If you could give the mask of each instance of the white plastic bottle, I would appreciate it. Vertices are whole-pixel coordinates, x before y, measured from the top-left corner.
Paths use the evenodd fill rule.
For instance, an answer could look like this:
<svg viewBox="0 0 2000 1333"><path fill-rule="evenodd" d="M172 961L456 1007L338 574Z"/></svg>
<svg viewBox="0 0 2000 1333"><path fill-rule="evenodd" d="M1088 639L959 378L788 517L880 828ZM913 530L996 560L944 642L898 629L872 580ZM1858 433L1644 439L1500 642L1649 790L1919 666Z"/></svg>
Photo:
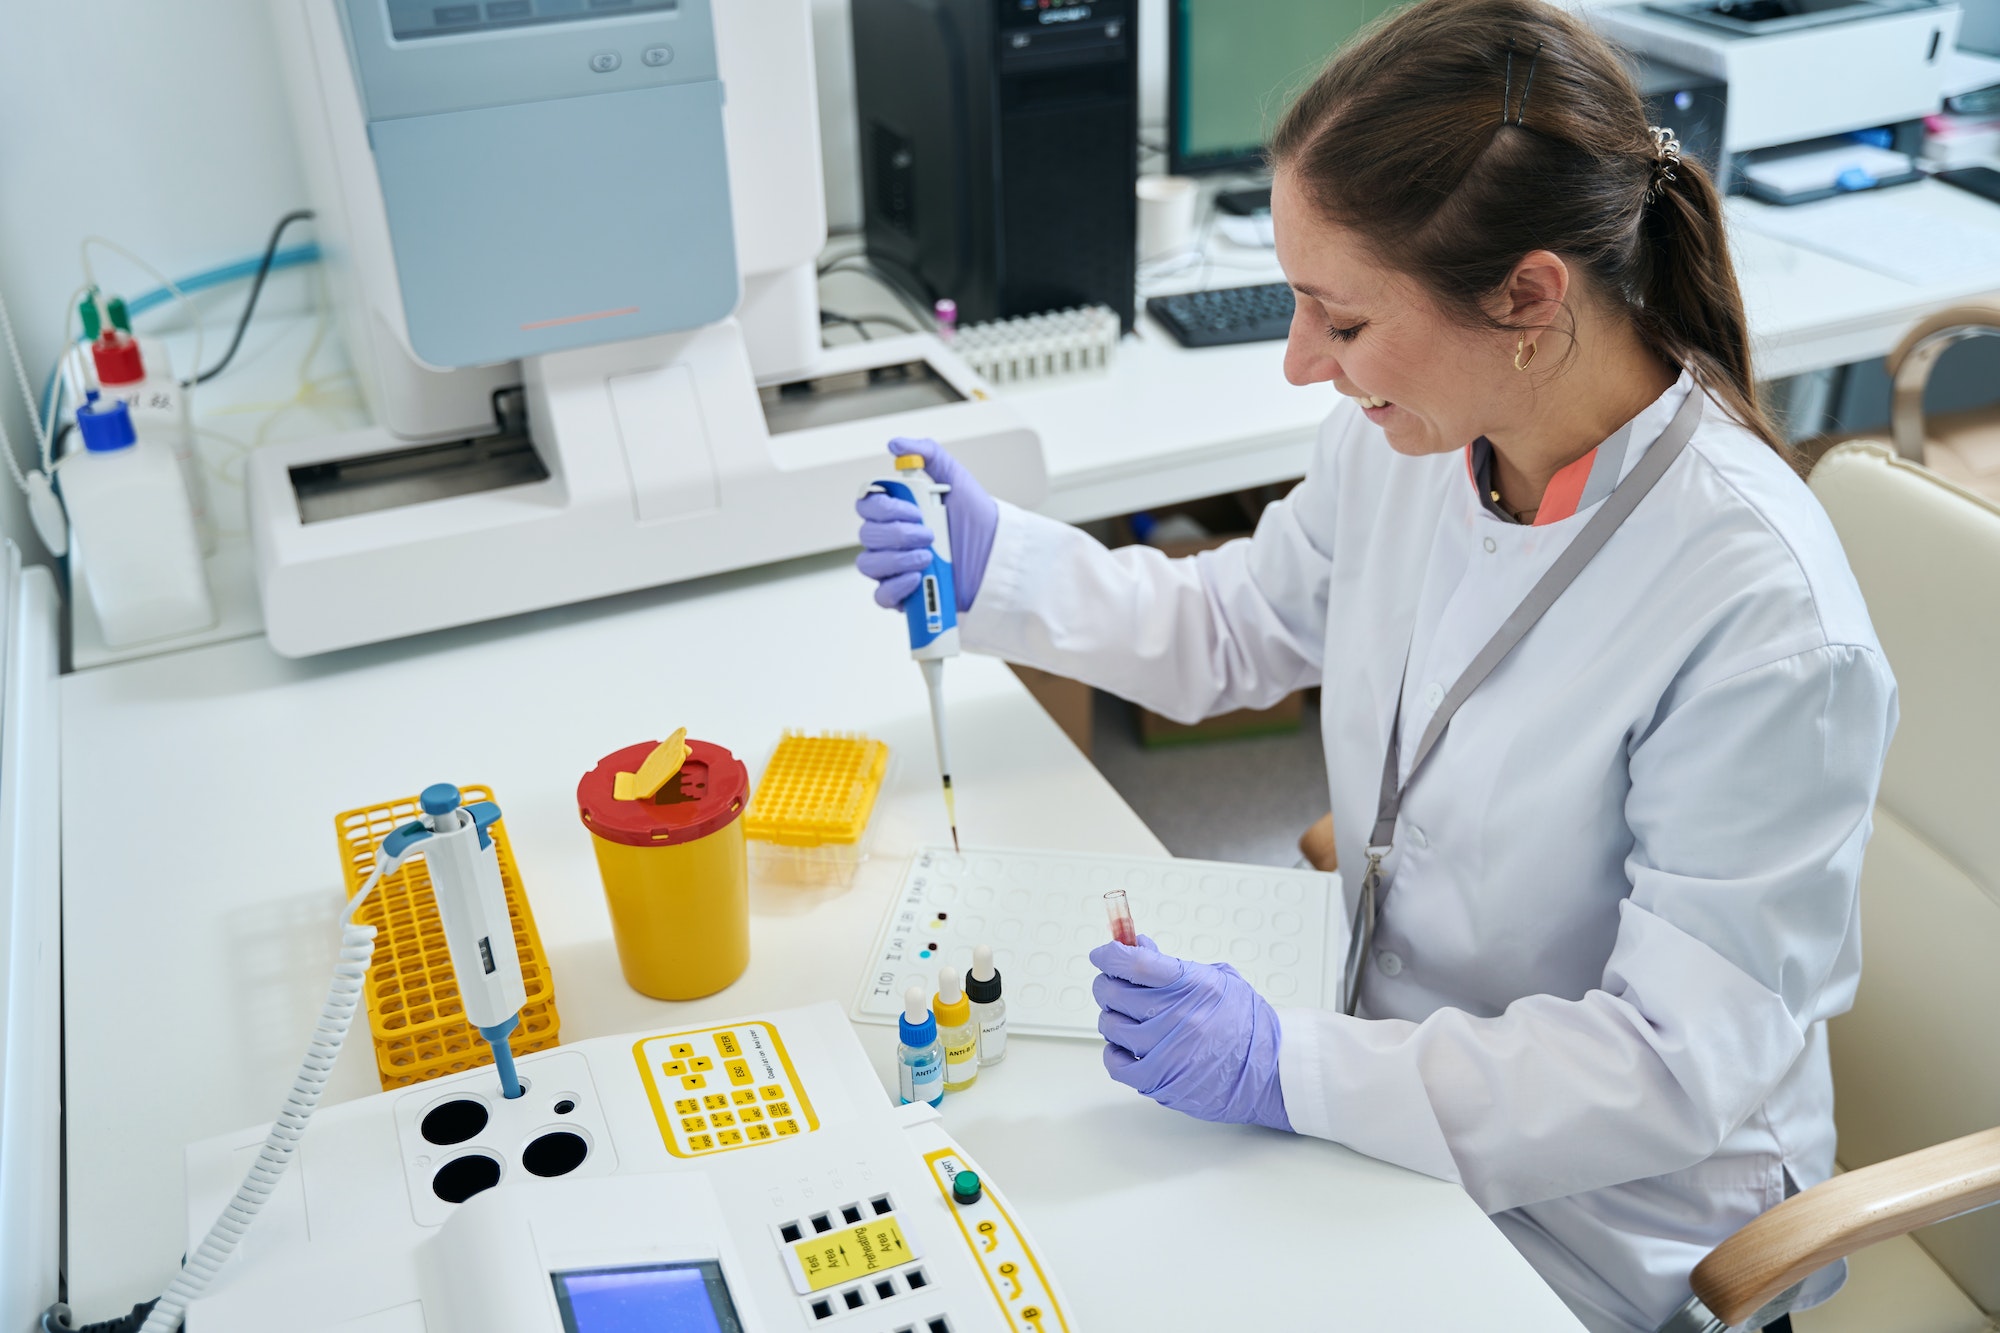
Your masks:
<svg viewBox="0 0 2000 1333"><path fill-rule="evenodd" d="M978 1058L981 1068L998 1063L1005 1058L1007 1039L1006 1006L1002 996L1001 977L993 965L991 947L981 944L974 948L974 962L965 979L965 992L970 1002L972 1019L978 1028Z"/></svg>
<svg viewBox="0 0 2000 1333"><path fill-rule="evenodd" d="M107 645L118 647L207 628L216 622L195 524L176 463L167 447L138 440L126 403L91 392L76 416L84 448L62 458L57 477L91 600Z"/></svg>
<svg viewBox="0 0 2000 1333"><path fill-rule="evenodd" d="M196 451L188 395L173 376L163 348L149 344L145 346L122 328L106 329L91 345L92 359L103 395L125 401L139 439L163 445L171 451L187 494L203 552L215 550L215 529L208 501L208 491ZM123 314L121 305L113 313Z"/></svg>

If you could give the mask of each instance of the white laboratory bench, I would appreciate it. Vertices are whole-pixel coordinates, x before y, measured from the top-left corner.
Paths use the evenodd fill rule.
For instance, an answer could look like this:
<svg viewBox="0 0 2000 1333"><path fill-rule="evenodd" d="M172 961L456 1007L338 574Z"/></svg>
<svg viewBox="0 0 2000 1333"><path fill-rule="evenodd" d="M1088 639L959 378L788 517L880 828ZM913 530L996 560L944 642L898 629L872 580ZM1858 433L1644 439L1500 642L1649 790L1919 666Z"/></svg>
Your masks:
<svg viewBox="0 0 2000 1333"><path fill-rule="evenodd" d="M551 967L566 1040L704 1021L824 999L849 1004L880 919L915 844L945 837L923 693L895 618L880 612L843 557L827 557L294 663L253 637L67 675L61 687L69 1292L82 1317L101 1318L160 1292L183 1249L181 1146L274 1115L324 993L341 897L333 815L440 780L490 784L501 804ZM1461 1190L1308 1138L1193 1122L1108 1080L1095 1042L1016 1037L1005 1062L944 1103L945 1124L1012 1197L1067 1294L1077 1330L1313 1327L1335 1317L1350 1328L1575 1330L1568 1312ZM898 757L875 817L874 855L846 893L753 888L751 967L722 994L685 1005L651 1001L626 988L619 974L589 838L576 816L575 783L606 752L680 727L733 749L757 770L783 727L857 729L886 739ZM1160 844L999 662L967 656L947 672L962 833L970 845L1163 855ZM332 1101L377 1091L360 1026L327 1093ZM859 1026L885 1089L894 1088L893 1029Z"/></svg>

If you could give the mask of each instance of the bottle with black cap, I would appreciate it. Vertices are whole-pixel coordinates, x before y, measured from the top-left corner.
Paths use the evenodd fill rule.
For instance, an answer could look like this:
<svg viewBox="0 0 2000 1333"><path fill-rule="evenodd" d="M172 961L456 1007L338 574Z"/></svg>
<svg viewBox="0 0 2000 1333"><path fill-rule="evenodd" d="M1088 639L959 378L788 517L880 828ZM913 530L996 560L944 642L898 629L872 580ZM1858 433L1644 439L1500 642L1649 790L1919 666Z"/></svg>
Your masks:
<svg viewBox="0 0 2000 1333"><path fill-rule="evenodd" d="M1002 995L1001 976L993 965L991 947L981 944L974 948L974 962L965 979L965 995L971 1003L972 1017L978 1028L978 1058L981 1068L998 1063L1005 1058L1007 1042L1006 1008Z"/></svg>

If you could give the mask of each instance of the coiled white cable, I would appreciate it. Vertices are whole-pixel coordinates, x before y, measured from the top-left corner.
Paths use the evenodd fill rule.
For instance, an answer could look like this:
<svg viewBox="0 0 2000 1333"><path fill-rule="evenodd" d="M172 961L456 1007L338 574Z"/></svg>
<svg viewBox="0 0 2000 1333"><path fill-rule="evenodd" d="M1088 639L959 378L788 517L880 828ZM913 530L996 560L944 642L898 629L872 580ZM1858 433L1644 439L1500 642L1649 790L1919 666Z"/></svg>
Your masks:
<svg viewBox="0 0 2000 1333"><path fill-rule="evenodd" d="M397 868L394 862L380 862L343 913L341 949L319 1019L285 1105L236 1193L147 1318L140 1333L172 1333L180 1327L187 1305L201 1294L232 1255L255 1218L270 1198L295 1154L308 1123L322 1095L358 1007L377 932L376 926L354 923L353 916L385 874Z"/></svg>

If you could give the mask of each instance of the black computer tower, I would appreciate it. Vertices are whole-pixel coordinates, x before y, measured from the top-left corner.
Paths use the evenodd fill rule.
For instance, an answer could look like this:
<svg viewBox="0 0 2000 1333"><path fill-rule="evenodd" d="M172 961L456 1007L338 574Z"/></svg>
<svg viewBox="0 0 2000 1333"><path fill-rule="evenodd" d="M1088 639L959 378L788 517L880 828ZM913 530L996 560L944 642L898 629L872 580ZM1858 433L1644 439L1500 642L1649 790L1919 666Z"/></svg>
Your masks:
<svg viewBox="0 0 2000 1333"><path fill-rule="evenodd" d="M1088 304L1108 305L1130 330L1135 312L1137 119L1136 0L851 0L866 250L879 269L926 303L950 297L964 324Z"/></svg>

